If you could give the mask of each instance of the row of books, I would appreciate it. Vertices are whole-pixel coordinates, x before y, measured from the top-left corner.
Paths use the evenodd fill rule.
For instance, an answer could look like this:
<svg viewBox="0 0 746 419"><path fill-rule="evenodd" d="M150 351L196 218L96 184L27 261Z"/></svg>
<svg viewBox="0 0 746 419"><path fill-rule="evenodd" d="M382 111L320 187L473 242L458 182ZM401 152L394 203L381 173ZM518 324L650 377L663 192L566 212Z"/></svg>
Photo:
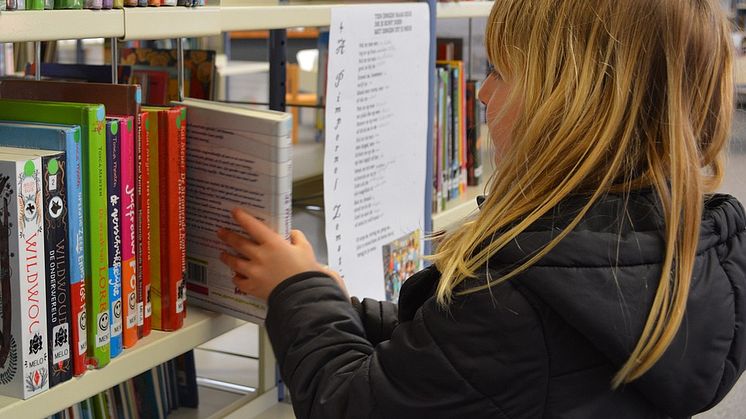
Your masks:
<svg viewBox="0 0 746 419"><path fill-rule="evenodd" d="M46 419L131 419L150 418L165 419L173 411L180 408L197 408L199 404L199 397L196 376L194 354L192 350L183 355L151 369L129 380L96 395L51 416Z"/></svg>
<svg viewBox="0 0 746 419"><path fill-rule="evenodd" d="M432 209L434 213L445 209L449 201L457 199L465 192L467 187L480 185L482 181L481 136L482 106L477 98L480 82L467 79L463 61L455 60L439 60L436 67L435 106L433 145L433 198Z"/></svg>
<svg viewBox="0 0 746 419"><path fill-rule="evenodd" d="M186 109L182 107L140 107L140 88L136 86L21 80L0 81L0 120L11 121L0 124L0 145L22 148L0 150L1 180L6 178L0 210L7 240L0 240L2 331L4 352L0 352L0 394L26 399L91 368L101 368L153 329L174 330L181 328L185 315L185 213Z"/></svg>
<svg viewBox="0 0 746 419"><path fill-rule="evenodd" d="M0 3L0 10L40 10L63 9L95 9L93 10L131 7L141 7L176 6L197 7L205 5L205 0L2 0Z"/></svg>
<svg viewBox="0 0 746 419"><path fill-rule="evenodd" d="M221 227L241 231L229 214L234 207L245 208L282 235L289 236L292 198L290 115L195 99L167 106L141 106L141 86L56 81L0 80L0 120L8 120L5 134L0 130L0 145L24 147L15 151L19 156L9 160L4 212L9 241L0 240L1 308L0 394L26 399L91 368L102 368L125 348L131 347L153 328L169 332L181 328L186 312L187 278L189 298L194 304L254 322L262 322L265 308L261 302L240 292L232 282L233 272L220 261L220 252L227 250L214 233Z"/></svg>

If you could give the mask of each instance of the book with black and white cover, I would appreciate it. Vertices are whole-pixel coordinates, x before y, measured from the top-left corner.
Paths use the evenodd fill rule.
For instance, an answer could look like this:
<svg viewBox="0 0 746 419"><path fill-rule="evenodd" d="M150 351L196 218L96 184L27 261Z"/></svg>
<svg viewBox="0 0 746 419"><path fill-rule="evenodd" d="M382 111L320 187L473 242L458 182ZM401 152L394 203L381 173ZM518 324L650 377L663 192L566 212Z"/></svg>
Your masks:
<svg viewBox="0 0 746 419"><path fill-rule="evenodd" d="M187 107L187 173L186 214L187 236L187 285L190 304L225 313L245 320L259 323L263 321L266 307L262 302L240 292L232 282L233 272L219 260L219 254L227 248L215 235L220 227L240 231L229 213L235 207L244 208L282 236L288 237L291 229L292 193L292 155L291 130L292 122L290 114L193 99L178 103Z"/></svg>
<svg viewBox="0 0 746 419"><path fill-rule="evenodd" d="M47 346L46 292L44 235L42 210L41 158L32 155L0 154L0 340L0 394L7 396L25 399L47 390L49 386L49 370Z"/></svg>

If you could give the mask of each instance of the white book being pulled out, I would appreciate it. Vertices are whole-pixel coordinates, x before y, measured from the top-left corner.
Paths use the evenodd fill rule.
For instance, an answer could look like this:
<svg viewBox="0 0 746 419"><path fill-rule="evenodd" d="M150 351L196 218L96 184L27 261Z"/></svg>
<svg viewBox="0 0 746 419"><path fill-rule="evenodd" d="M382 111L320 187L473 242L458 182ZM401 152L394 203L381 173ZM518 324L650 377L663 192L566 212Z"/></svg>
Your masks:
<svg viewBox="0 0 746 419"><path fill-rule="evenodd" d="M291 229L292 203L292 143L290 138L292 122L290 114L194 99L187 99L179 104L187 106L187 191L186 195L187 277L188 300L191 304L260 324L264 320L266 308L262 302L240 292L232 282L233 272L220 261L219 254L228 248L218 239L216 233L221 227L241 232L231 217L231 209L238 207L243 208L258 218L283 237L288 237Z"/></svg>

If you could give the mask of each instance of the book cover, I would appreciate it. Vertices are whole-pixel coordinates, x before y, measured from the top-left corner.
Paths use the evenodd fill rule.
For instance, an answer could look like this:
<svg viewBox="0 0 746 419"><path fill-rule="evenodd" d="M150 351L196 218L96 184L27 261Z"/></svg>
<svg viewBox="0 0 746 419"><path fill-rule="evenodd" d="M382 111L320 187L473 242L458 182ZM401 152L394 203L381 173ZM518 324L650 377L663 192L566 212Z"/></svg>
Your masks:
<svg viewBox="0 0 746 419"><path fill-rule="evenodd" d="M0 322L2 329L0 351L0 394L7 396L25 399L45 391L49 385L49 368L48 364L45 274L44 259L43 221L40 209L42 208L41 161L40 157L4 154L0 156L0 294L5 296L0 303Z"/></svg>
<svg viewBox="0 0 746 419"><path fill-rule="evenodd" d="M54 0L54 9L82 9L84 5L83 0ZM44 68L44 64L42 64L42 69Z"/></svg>
<svg viewBox="0 0 746 419"><path fill-rule="evenodd" d="M149 210L149 231L147 236L148 246L148 252L145 256L150 266L148 278L143 277L143 287L145 294L145 316L143 329L147 331L152 330L152 322L154 315L159 316L161 312L161 300L153 298L154 289L160 290L161 282L160 221L160 202L161 186L159 180L160 167L159 152L159 143L166 140L160 136L159 127L159 113L157 108L143 107L143 110L148 112L147 126L149 145L148 149L149 165L148 170L149 198L148 202Z"/></svg>
<svg viewBox="0 0 746 419"><path fill-rule="evenodd" d="M230 216L230 210L237 206L245 208L282 236L287 237L290 232L292 189L291 152L291 116L285 113L252 109L193 99L179 103L187 107L187 188L186 201L187 255L187 287L189 303L258 323L263 319L265 307L263 303L239 292L232 282L233 273L219 261L219 254L226 248L214 234L220 227L240 231Z"/></svg>
<svg viewBox="0 0 746 419"><path fill-rule="evenodd" d="M86 369L87 342L85 332L86 305L85 292L85 267L86 263L85 246L85 226L83 222L83 178L82 165L83 161L79 126L61 125L53 125L33 123L0 122L0 145L5 146L65 151L65 164L68 234L68 259L67 263L70 286L69 298L71 325L71 341L73 373L77 376L82 375Z"/></svg>
<svg viewBox="0 0 746 419"><path fill-rule="evenodd" d="M87 334L88 363L96 368L108 364L110 358L109 349L108 276L108 248L106 206L106 166L104 109L103 105L0 99L0 119L6 119L22 121L80 125L83 162L83 194L84 224L86 228L85 252L87 256L85 268L86 286L86 328L92 332Z"/></svg>
<svg viewBox="0 0 746 419"><path fill-rule="evenodd" d="M137 327L137 282L136 241L136 170L135 166L136 156L135 142L136 142L134 118L130 116L121 118L120 128L121 134L121 146L120 150L121 162L121 216L122 246L122 300L124 329L123 334L123 347L129 348L135 345L138 340Z"/></svg>
<svg viewBox="0 0 746 419"><path fill-rule="evenodd" d="M44 259L46 283L47 333L48 342L49 382L50 388L69 379L73 376L70 341L70 324L71 318L69 273L68 264L68 235L65 156L64 152L4 147L0 147L0 154L30 155L41 158L42 202L40 209L43 218L44 232L43 236L45 253Z"/></svg>
<svg viewBox="0 0 746 419"><path fill-rule="evenodd" d="M107 185L108 223L109 227L108 232L109 249L108 253L110 330L110 353L112 358L118 356L122 350L123 313L122 304L122 264L121 177L121 135L119 127L119 118L107 118L106 125Z"/></svg>
<svg viewBox="0 0 746 419"><path fill-rule="evenodd" d="M151 158L150 153L151 148L150 141L150 116L148 112L142 112L140 116L141 120L139 142L136 146L138 162L136 208L139 204L137 219L137 261L138 289L137 293L138 303L138 337L147 336L150 332L152 306L150 301L151 255L150 243L151 229L151 218L152 210L151 205L150 162Z"/></svg>
<svg viewBox="0 0 746 419"><path fill-rule="evenodd" d="M184 107L146 107L142 108L149 111L153 118L157 118L157 142L151 141L151 190L158 203L151 201L151 208L159 213L157 217L151 216L151 267L152 327L158 330L170 331L179 329L183 324L184 303L183 292L179 294L180 289L185 286L184 281L186 261L185 232L185 205L186 111ZM160 265L160 274L154 274L155 267ZM159 252L152 252L155 245L159 246ZM154 155L157 155L157 165L153 164ZM157 169L157 182L152 174ZM159 234L153 235L154 228L158 229Z"/></svg>

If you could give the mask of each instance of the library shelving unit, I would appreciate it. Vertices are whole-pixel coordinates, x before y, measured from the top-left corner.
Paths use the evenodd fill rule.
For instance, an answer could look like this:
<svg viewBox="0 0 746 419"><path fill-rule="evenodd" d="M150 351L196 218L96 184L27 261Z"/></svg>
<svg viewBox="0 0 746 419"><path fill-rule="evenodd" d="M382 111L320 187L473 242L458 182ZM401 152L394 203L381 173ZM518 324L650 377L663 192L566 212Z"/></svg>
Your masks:
<svg viewBox="0 0 746 419"><path fill-rule="evenodd" d="M132 8L113 10L96 10L0 11L0 42L27 42L95 38L115 38L121 40L143 40L211 36L233 31L260 30L280 30L292 27L329 26L332 8L345 3L277 5L261 6L239 5L240 0L223 0L224 4L215 4L209 1L206 7L190 9L184 8ZM130 378L243 324L243 321L190 306L184 327L176 332L154 332L134 347L126 350L103 369L90 371L28 400L0 397L0 418L34 418L48 416ZM260 357L259 387L257 393L240 399L213 416L243 418L255 416L277 403L278 390L275 379L275 364L266 334L260 333L259 339ZM488 16L492 1L437 3L437 18L471 18ZM448 210L434 217L437 226L444 226L467 214L474 208L454 202ZM467 194L470 201L481 191L479 187ZM318 152L313 152L305 157L321 158ZM315 164L316 170L324 165Z"/></svg>

